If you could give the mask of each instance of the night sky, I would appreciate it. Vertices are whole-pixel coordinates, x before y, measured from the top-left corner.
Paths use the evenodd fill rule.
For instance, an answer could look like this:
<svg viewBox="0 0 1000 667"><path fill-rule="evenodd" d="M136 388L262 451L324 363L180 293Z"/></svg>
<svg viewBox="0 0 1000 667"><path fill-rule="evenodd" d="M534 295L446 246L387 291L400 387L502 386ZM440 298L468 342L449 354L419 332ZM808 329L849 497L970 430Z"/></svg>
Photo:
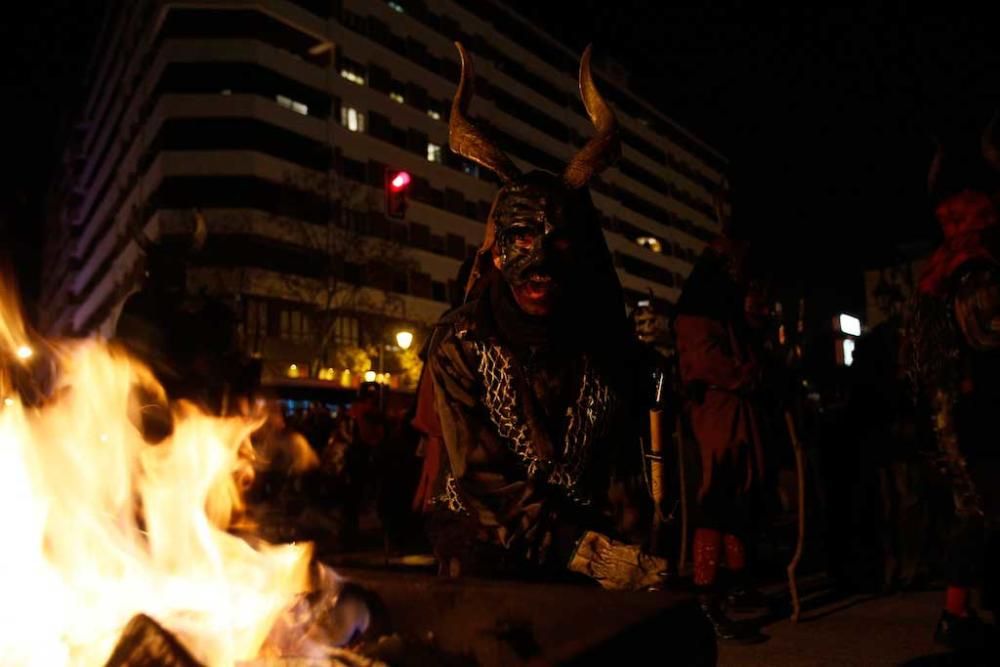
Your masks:
<svg viewBox="0 0 1000 667"><path fill-rule="evenodd" d="M593 40L597 51L620 60L632 72L632 86L673 119L724 152L731 161L737 218L785 283L804 282L813 290L842 291L861 268L893 260L897 244L936 241L936 225L929 215L926 194L927 168L934 151L933 136L948 144L978 141L978 134L1000 103L1000 51L994 18L966 12L925 14L902 3L873 6L865 10L762 8L760 3L692 3L688 7L638 0L578 1L579 15L569 16L557 4L515 0L513 5L577 50ZM848 303L856 302L857 294L844 293Z"/></svg>
<svg viewBox="0 0 1000 667"><path fill-rule="evenodd" d="M577 0L570 15L565 3L512 0L514 7L578 51L592 40L599 55L614 57L631 71L633 87L669 115L730 157L738 223L768 256L780 279L838 291L861 268L891 259L897 242L934 239L934 224L927 214L925 184L933 137L971 141L999 103L1000 57L992 17L958 13L930 16L899 2L858 11L826 9L763 9L756 3L682 7L639 0ZM0 190L0 230L30 292L37 269L43 196L56 152L63 111L77 107L81 75L98 25L99 0L34 2L3 22L3 118L9 170Z"/></svg>

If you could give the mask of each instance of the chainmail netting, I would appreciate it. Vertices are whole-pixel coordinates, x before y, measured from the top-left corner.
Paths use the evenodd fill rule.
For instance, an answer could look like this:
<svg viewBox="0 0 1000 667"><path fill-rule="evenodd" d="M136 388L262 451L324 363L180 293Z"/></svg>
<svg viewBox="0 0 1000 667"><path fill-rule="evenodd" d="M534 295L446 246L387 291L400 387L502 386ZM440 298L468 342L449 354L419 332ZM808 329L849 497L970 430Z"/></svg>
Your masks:
<svg viewBox="0 0 1000 667"><path fill-rule="evenodd" d="M614 398L609 386L594 372L588 359L585 363L576 400L567 410L567 423L560 460L554 461L541 459L533 447L530 430L523 413L523 401L516 387L515 378L517 367L510 353L501 346L493 343L474 343L479 362L478 368L483 384L483 404L500 438L505 441L524 466L529 479L543 481L561 488L572 501L584 506L590 505L590 499L579 490L579 484L589 459L592 443L606 432L613 409ZM458 492L456 481L449 473L445 481L445 492L436 500L455 512L467 511Z"/></svg>

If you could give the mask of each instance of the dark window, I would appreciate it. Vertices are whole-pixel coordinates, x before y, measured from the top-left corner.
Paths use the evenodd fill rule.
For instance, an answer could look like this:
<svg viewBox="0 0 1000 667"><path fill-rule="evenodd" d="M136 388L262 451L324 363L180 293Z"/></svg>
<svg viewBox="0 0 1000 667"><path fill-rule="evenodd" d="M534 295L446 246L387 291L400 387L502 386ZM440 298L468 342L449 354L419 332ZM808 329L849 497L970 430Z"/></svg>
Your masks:
<svg viewBox="0 0 1000 667"><path fill-rule="evenodd" d="M450 212L460 215L465 215L466 211L465 206L466 203L462 192L451 188L446 188L444 193L445 205L445 209Z"/></svg>
<svg viewBox="0 0 1000 667"><path fill-rule="evenodd" d="M492 203L490 202L480 201L478 204L478 214L477 219L484 223L488 220L489 214L492 208Z"/></svg>
<svg viewBox="0 0 1000 667"><path fill-rule="evenodd" d="M251 63L232 63L214 62L176 63L167 64L157 85L156 93L207 93L220 94L225 90L232 94L252 94L276 100L279 95L306 105L309 115L324 118L331 113L331 101L326 93L279 74L267 68Z"/></svg>
<svg viewBox="0 0 1000 667"><path fill-rule="evenodd" d="M383 291L391 291L393 288L393 273L390 268L383 263L379 262L369 262L365 268L365 284Z"/></svg>
<svg viewBox="0 0 1000 667"><path fill-rule="evenodd" d="M530 105L497 88L494 95L496 104L501 110L547 134L561 141L568 141L569 136L566 124L547 115ZM479 87L477 87L477 95L479 92Z"/></svg>
<svg viewBox="0 0 1000 667"><path fill-rule="evenodd" d="M392 88L393 82L390 73L385 69L375 64L369 64L368 69L368 86L384 94L389 94Z"/></svg>
<svg viewBox="0 0 1000 667"><path fill-rule="evenodd" d="M392 241L401 245L406 245L408 242L408 229L405 223L392 223L391 225Z"/></svg>
<svg viewBox="0 0 1000 667"><path fill-rule="evenodd" d="M448 302L447 287L444 282L437 281L433 281L431 287L432 287L431 298L436 301L441 302Z"/></svg>
<svg viewBox="0 0 1000 667"><path fill-rule="evenodd" d="M362 16L345 9L341 13L341 23L346 27L351 30L362 34L366 34L368 25L367 20Z"/></svg>
<svg viewBox="0 0 1000 667"><path fill-rule="evenodd" d="M325 275L327 263L322 252L318 250L279 242L248 235L236 235L214 236L209 235L203 248L198 255L197 264L201 266L222 267L254 267L279 273L316 278Z"/></svg>
<svg viewBox="0 0 1000 667"><path fill-rule="evenodd" d="M369 37L375 41L383 45L388 45L391 32L389 26L374 16L367 16L367 32Z"/></svg>
<svg viewBox="0 0 1000 667"><path fill-rule="evenodd" d="M344 218L344 226L349 231L362 234L366 233L367 229L367 212L347 209Z"/></svg>
<svg viewBox="0 0 1000 667"><path fill-rule="evenodd" d="M407 129L406 149L421 156L422 158L426 158L427 152L427 144L428 142L426 134L417 130Z"/></svg>
<svg viewBox="0 0 1000 667"><path fill-rule="evenodd" d="M151 159L164 150L180 151L187 150L254 150L318 170L324 170L330 167L332 155L328 146L311 140L297 133L253 119L245 118L202 118L192 119L176 118L165 121L153 141L145 160Z"/></svg>
<svg viewBox="0 0 1000 667"><path fill-rule="evenodd" d="M365 183L367 175L367 167L366 163L345 157L343 160L343 173L346 178L361 183Z"/></svg>
<svg viewBox="0 0 1000 667"><path fill-rule="evenodd" d="M308 56L309 50L317 44L317 39L298 30L264 13L252 10L194 9L172 8L167 14L157 39L180 38L254 38L304 57Z"/></svg>
<svg viewBox="0 0 1000 667"><path fill-rule="evenodd" d="M666 194L669 190L669 186L663 178L653 173L626 159L619 160L618 166L622 173L656 191Z"/></svg>
<svg viewBox="0 0 1000 667"><path fill-rule="evenodd" d="M409 294L420 298L431 299L433 294L432 281L430 274L419 272L412 272L409 277Z"/></svg>
<svg viewBox="0 0 1000 667"><path fill-rule="evenodd" d="M349 262L345 262L343 267L344 273L344 280L351 284L358 285L362 284L362 267L360 264Z"/></svg>
<svg viewBox="0 0 1000 667"><path fill-rule="evenodd" d="M368 211L368 231L369 235L379 238L387 239L390 235L388 220L382 214L374 210Z"/></svg>
<svg viewBox="0 0 1000 667"><path fill-rule="evenodd" d="M414 247L426 250L430 249L430 228L422 224L411 222L409 226L409 238L410 244Z"/></svg>
<svg viewBox="0 0 1000 667"><path fill-rule="evenodd" d="M332 3L328 0L289 0L293 3L320 17L327 18L331 16Z"/></svg>
<svg viewBox="0 0 1000 667"><path fill-rule="evenodd" d="M291 186L251 177L213 176L174 176L166 178L151 196L149 209L236 208L256 209L279 216L286 216L312 222L322 223L326 221L330 207L326 198Z"/></svg>
<svg viewBox="0 0 1000 667"><path fill-rule="evenodd" d="M368 165L368 184L373 187L379 188L383 188L385 179L386 169L386 165L380 162L373 160L369 160Z"/></svg>
<svg viewBox="0 0 1000 667"><path fill-rule="evenodd" d="M372 110L368 115L368 133L372 136L380 140L392 143L393 133L393 128L389 119L385 116Z"/></svg>
<svg viewBox="0 0 1000 667"><path fill-rule="evenodd" d="M651 143L647 141L634 132L624 127L620 127L622 139L630 146L634 148L648 157L660 163L664 163L666 158L665 152Z"/></svg>
<svg viewBox="0 0 1000 667"><path fill-rule="evenodd" d="M446 236L446 245L447 255L456 259L461 260L465 260L465 241L463 237L459 235L448 233Z"/></svg>
<svg viewBox="0 0 1000 667"><path fill-rule="evenodd" d="M421 86L411 83L407 83L403 92L405 99L405 103L419 110L424 111L428 108L428 98L426 90Z"/></svg>

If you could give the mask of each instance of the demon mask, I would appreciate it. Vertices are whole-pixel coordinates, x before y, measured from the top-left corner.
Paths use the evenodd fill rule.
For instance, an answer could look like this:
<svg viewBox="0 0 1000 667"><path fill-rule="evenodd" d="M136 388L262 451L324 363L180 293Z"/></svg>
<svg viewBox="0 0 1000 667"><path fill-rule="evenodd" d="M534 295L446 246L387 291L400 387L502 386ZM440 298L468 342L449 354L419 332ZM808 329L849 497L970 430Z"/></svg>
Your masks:
<svg viewBox="0 0 1000 667"><path fill-rule="evenodd" d="M591 255L600 227L586 186L589 181L618 158L621 151L616 118L594 84L590 66L590 47L581 58L580 89L585 108L596 130L595 134L568 163L560 176L537 170L523 175L510 159L468 117L474 75L470 58L461 44L456 44L462 59L462 76L451 110L449 140L452 151L495 172L501 180L502 186L493 204L487 226L486 238L477 255L467 287L467 295L478 291L490 271L497 270L509 286L520 309L531 315L546 315L584 267L586 258Z"/></svg>

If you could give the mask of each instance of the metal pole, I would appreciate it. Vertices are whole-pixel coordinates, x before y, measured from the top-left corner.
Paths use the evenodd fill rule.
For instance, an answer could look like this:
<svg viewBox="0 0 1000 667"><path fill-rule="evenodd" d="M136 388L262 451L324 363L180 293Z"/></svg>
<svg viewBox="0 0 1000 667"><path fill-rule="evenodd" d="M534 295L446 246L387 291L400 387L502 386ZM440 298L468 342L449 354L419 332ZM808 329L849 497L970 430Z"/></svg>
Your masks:
<svg viewBox="0 0 1000 667"><path fill-rule="evenodd" d="M382 376L384 381L384 350L386 346L383 342L379 346L379 365L378 374ZM376 377L376 383L378 384L379 392L379 408L380 412L384 411L385 398L384 395L384 382L378 382L378 377Z"/></svg>
<svg viewBox="0 0 1000 667"><path fill-rule="evenodd" d="M688 533L688 506L686 484L686 473L684 444L683 423L682 415L678 413L675 424L675 435L678 463L679 489L681 514L681 531L678 564L678 574L682 573L686 566Z"/></svg>
<svg viewBox="0 0 1000 667"><path fill-rule="evenodd" d="M792 559L787 568L787 572L792 604L792 610L791 621L798 622L800 614L800 603L797 586L796 570L802 555L804 543L805 529L805 514L804 459L801 444L798 438L794 422L790 410L785 410L785 420L795 457L798 493L798 533L795 551Z"/></svg>

